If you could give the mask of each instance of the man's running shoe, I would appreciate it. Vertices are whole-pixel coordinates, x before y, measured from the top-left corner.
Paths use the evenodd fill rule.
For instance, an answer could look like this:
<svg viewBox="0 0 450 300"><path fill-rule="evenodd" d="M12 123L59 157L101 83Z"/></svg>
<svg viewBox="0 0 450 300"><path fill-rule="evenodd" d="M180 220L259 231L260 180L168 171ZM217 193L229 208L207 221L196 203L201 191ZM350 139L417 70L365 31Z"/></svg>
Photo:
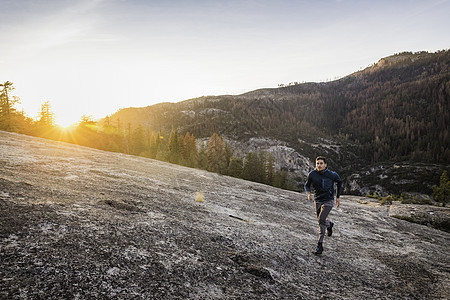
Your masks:
<svg viewBox="0 0 450 300"><path fill-rule="evenodd" d="M318 243L316 250L314 253L314 254L318 255L322 254L323 250L323 248L322 243Z"/></svg>
<svg viewBox="0 0 450 300"><path fill-rule="evenodd" d="M332 230L334 223L332 222L330 222L330 225L327 229L327 234L328 236L332 236Z"/></svg>

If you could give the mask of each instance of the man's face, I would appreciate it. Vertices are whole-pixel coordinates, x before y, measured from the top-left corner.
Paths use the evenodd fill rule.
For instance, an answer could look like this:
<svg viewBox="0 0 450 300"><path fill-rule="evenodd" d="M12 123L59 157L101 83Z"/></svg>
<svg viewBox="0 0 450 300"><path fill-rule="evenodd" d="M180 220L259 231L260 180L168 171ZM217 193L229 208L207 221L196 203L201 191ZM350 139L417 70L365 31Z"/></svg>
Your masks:
<svg viewBox="0 0 450 300"><path fill-rule="evenodd" d="M316 168L318 171L322 171L326 169L327 165L323 160L317 160L316 163Z"/></svg>

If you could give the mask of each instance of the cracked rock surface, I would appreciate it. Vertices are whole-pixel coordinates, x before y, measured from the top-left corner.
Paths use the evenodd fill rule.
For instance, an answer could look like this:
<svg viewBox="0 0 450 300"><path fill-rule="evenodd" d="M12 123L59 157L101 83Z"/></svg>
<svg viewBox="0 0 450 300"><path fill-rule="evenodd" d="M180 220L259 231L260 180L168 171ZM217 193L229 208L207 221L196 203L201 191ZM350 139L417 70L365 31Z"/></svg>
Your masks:
<svg viewBox="0 0 450 300"><path fill-rule="evenodd" d="M340 208L334 208L330 215L335 225L332 237L325 237L323 255L315 256L312 252L316 246L318 228L312 203L307 201L305 195L228 177L139 157L107 152L53 141L0 131L0 298L8 299L262 299L445 299L450 293L450 263L449 256L450 234L433 228L390 217L386 208L358 197L342 196Z"/></svg>

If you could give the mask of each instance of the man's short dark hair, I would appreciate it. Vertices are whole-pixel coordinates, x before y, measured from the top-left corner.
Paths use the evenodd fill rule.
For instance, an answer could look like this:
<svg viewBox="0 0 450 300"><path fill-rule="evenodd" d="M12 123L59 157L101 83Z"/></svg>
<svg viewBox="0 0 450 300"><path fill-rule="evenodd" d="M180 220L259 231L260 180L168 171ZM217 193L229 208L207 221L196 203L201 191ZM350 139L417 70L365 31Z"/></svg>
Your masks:
<svg viewBox="0 0 450 300"><path fill-rule="evenodd" d="M326 165L327 163L326 158L323 156L318 156L315 160L316 163L318 160L323 160Z"/></svg>

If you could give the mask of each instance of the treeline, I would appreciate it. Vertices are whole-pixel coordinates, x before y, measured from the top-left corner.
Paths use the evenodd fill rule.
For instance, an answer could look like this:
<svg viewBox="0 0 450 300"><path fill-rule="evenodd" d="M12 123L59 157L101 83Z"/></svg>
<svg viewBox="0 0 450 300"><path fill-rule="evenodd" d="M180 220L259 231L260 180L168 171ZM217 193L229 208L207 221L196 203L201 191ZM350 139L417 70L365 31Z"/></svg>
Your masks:
<svg viewBox="0 0 450 300"><path fill-rule="evenodd" d="M294 181L288 180L287 171L276 170L273 155L263 152L249 153L243 158L235 157L227 142L215 132L209 139L200 142L191 132L180 133L177 129L154 131L140 125L134 127L129 123L124 127L118 119L113 125L108 117L100 125L88 116L83 116L78 124L68 129L64 129L59 126L55 125L55 116L48 101L43 103L37 121L27 117L23 112L18 112L13 106L20 102L18 97L11 97L11 92L14 88L12 82L5 82L1 87L0 99L1 103L0 112L0 130L10 131L96 148L102 150L125 153L164 161L189 167L196 168L270 185L285 189L295 189Z"/></svg>
<svg viewBox="0 0 450 300"><path fill-rule="evenodd" d="M288 177L287 171L276 169L273 155L265 152L248 152L244 158L235 157L232 150L224 139L215 132L206 140L197 140L193 133L187 132L183 134L173 128L169 133L163 130L156 132L139 125L133 130L129 124L124 130L106 123L100 128L94 121L81 122L74 130L63 135L59 135L57 139L63 141L96 148L103 150L120 152L155 159L194 168L198 168L225 175L270 185L281 188L295 190L295 185ZM55 139L55 136L43 135Z"/></svg>

